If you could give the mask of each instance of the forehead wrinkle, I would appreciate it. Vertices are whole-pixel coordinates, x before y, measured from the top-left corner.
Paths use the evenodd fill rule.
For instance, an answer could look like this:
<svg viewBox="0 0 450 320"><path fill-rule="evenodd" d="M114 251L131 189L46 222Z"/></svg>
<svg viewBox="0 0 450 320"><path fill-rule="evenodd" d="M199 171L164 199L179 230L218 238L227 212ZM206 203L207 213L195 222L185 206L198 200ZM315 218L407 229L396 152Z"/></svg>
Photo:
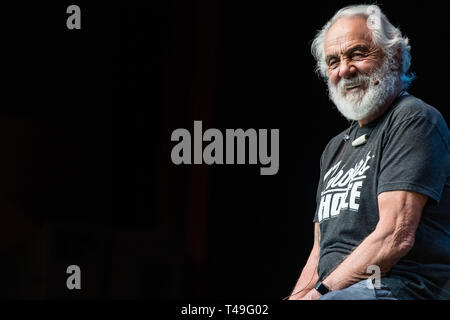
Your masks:
<svg viewBox="0 0 450 320"><path fill-rule="evenodd" d="M330 28L325 38L324 45L324 51L327 53L331 47L334 53L340 53L345 52L345 49L359 42L361 44L369 45L373 44L372 38L369 30L366 24L366 20L361 17L352 17L348 18L342 18L335 22ZM340 47L337 49L334 47Z"/></svg>

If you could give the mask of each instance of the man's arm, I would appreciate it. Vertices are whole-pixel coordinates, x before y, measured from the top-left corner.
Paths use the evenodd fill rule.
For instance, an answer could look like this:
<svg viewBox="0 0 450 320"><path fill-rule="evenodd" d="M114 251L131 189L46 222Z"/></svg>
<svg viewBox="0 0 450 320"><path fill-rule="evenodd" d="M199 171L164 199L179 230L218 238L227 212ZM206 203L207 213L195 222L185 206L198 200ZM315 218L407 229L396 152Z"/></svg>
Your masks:
<svg viewBox="0 0 450 320"><path fill-rule="evenodd" d="M294 300L299 299L303 297L313 288L315 284L318 280L317 267L319 258L320 250L320 227L319 223L314 223L314 244L306 264L302 271L300 276L288 300Z"/></svg>
<svg viewBox="0 0 450 320"><path fill-rule="evenodd" d="M407 191L391 191L382 193L378 196L379 216L379 221L374 231L322 282L331 290L336 290L343 289L361 280L367 279L370 275L367 271L368 266L373 265L379 266L382 276L386 275L395 263L409 252L414 243L415 233L419 223L423 209L428 197L419 193ZM317 299L321 295L313 288L303 299Z"/></svg>

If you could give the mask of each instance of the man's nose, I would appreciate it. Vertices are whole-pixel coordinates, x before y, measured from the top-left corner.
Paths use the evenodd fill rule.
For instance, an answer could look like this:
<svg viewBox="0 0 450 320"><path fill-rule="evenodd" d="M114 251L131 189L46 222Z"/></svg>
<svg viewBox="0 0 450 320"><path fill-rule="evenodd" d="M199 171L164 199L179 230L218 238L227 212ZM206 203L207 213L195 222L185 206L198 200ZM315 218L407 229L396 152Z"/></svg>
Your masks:
<svg viewBox="0 0 450 320"><path fill-rule="evenodd" d="M353 77L356 73L356 68L353 64L348 62L344 60L343 62L342 60L339 66L339 77L342 78L348 79Z"/></svg>

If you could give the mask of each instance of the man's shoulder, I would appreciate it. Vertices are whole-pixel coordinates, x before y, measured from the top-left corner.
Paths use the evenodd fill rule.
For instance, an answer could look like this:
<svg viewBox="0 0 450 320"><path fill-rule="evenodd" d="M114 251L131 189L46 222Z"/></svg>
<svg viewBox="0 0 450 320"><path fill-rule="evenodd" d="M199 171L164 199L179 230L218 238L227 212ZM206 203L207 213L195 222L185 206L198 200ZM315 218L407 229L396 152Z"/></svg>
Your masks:
<svg viewBox="0 0 450 320"><path fill-rule="evenodd" d="M348 126L348 127L340 132L332 138L329 140L329 144L336 142L339 142L344 139L344 137L348 132L351 125L350 123Z"/></svg>
<svg viewBox="0 0 450 320"><path fill-rule="evenodd" d="M323 150L322 155L323 156L329 152L335 152L335 151L344 139L344 137L347 133L349 131L348 128L346 128L329 140L327 144ZM350 123L349 126L350 128Z"/></svg>
<svg viewBox="0 0 450 320"><path fill-rule="evenodd" d="M396 124L408 120L412 121L419 118L427 121L434 125L443 125L445 121L442 115L436 108L432 106L420 99L410 94L408 94L403 97L393 109L390 116L390 121Z"/></svg>

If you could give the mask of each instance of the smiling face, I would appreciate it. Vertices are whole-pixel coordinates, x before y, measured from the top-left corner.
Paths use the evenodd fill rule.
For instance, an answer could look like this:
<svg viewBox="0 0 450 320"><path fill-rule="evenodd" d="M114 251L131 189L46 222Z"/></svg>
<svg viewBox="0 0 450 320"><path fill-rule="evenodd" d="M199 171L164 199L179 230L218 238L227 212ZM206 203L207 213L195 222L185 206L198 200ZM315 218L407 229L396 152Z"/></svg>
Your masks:
<svg viewBox="0 0 450 320"><path fill-rule="evenodd" d="M331 27L326 35L324 44L325 60L328 67L328 85L331 100L335 103L340 112L347 118L353 120L360 120L361 125L373 119L376 115L396 93L398 75L391 67L382 50L373 43L370 30L367 26L365 17L359 16L340 18Z"/></svg>
<svg viewBox="0 0 450 320"><path fill-rule="evenodd" d="M329 79L335 86L342 79L350 79L360 74L364 75L368 75L381 66L384 57L382 52L372 41L370 31L367 26L365 17L354 16L347 18L343 18L336 21L327 33L324 44L325 58L328 68ZM365 88L360 88L358 90L362 90ZM350 88L348 90L356 90Z"/></svg>

